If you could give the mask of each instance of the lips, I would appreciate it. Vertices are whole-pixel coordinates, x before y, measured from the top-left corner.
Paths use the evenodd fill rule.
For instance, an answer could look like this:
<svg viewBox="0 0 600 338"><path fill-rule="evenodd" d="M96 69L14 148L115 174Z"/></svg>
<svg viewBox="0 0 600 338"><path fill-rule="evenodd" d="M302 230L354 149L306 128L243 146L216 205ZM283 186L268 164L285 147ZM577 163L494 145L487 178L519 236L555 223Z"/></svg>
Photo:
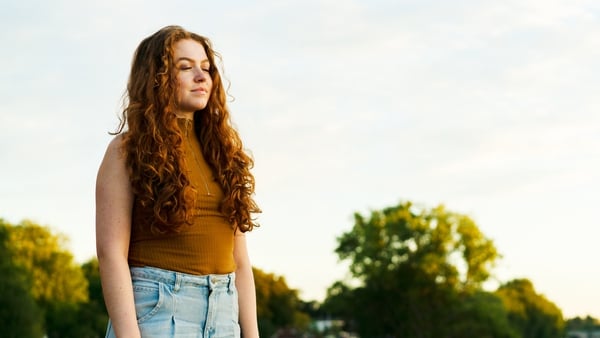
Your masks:
<svg viewBox="0 0 600 338"><path fill-rule="evenodd" d="M196 93L205 94L209 92L204 88L197 88L192 90L191 91L191 92Z"/></svg>

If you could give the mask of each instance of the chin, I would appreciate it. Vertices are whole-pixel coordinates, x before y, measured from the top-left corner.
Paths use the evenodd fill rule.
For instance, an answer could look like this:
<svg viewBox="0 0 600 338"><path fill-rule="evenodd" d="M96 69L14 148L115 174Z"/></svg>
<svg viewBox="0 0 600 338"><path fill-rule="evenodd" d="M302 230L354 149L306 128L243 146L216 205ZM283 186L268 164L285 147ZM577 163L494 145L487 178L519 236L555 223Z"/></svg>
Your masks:
<svg viewBox="0 0 600 338"><path fill-rule="evenodd" d="M195 106L196 110L201 110L206 108L208 104L208 102L203 102L201 103L200 103L196 105Z"/></svg>
<svg viewBox="0 0 600 338"><path fill-rule="evenodd" d="M194 104L192 105L188 105L185 109L185 110L190 111L197 111L205 109L207 106L207 104Z"/></svg>

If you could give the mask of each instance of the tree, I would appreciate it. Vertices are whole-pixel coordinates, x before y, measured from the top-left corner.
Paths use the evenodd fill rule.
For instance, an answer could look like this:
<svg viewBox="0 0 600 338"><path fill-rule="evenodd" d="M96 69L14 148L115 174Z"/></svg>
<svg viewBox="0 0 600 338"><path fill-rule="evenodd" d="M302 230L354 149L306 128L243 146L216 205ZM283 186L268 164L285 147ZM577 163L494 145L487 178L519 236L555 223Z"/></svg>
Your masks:
<svg viewBox="0 0 600 338"><path fill-rule="evenodd" d="M43 321L41 312L30 293L31 281L25 271L14 264L13 259L13 253L9 250L7 241L9 236L9 227L12 226L0 218L0 325L2 332L2 336L11 338L22 337L43 337L42 321Z"/></svg>
<svg viewBox="0 0 600 338"><path fill-rule="evenodd" d="M87 282L80 267L75 263L72 253L65 248L68 241L64 235L52 233L48 228L29 221L24 221L10 229L10 247L14 254L15 262L29 271L33 278L32 294L37 301L42 303L53 302L87 302Z"/></svg>
<svg viewBox="0 0 600 338"><path fill-rule="evenodd" d="M336 252L342 260L349 259L351 263L350 269L354 276L363 281L405 267L415 268L425 277L433 277L437 283L450 285L463 289L478 288L489 276L489 272L498 255L492 241L484 237L475 224L469 217L455 213L447 212L443 206L428 210L417 210L410 201L395 207L386 208L382 211L373 211L369 220L356 212L355 217L355 224L352 230L343 234L338 240Z"/></svg>
<svg viewBox="0 0 600 338"><path fill-rule="evenodd" d="M463 293L459 298L455 305L453 322L448 328L449 333L448 336L457 337L499 338L521 338L521 336L515 328L510 323L507 312L500 298L496 295L492 293L482 291L478 291L473 293Z"/></svg>
<svg viewBox="0 0 600 338"><path fill-rule="evenodd" d="M478 331L481 337L515 337L506 323L506 316L499 301L493 301L493 296L480 293L481 285L490 275L494 262L499 256L493 243L482 234L474 222L468 216L446 211L442 205L432 209L418 209L410 201L378 211L372 211L369 218L356 213L354 227L339 237L336 252L341 260L349 260L352 275L361 285L355 289L340 281L329 289L324 308L345 318L362 335L372 337L384 336L401 337L462 337L466 331L459 327L468 324L474 327L473 313L489 321L485 326L479 325ZM490 307L499 315L488 318L480 312ZM490 304L481 300L490 300Z"/></svg>
<svg viewBox="0 0 600 338"><path fill-rule="evenodd" d="M96 337L104 337L108 321L108 316L104 301L101 284L99 271L99 267L97 258L93 258L81 266L88 283L88 288L89 300L88 302L81 311L82 322L86 323L89 328L90 333L94 332Z"/></svg>
<svg viewBox="0 0 600 338"><path fill-rule="evenodd" d="M270 337L280 329L289 329L304 330L308 325L310 319L307 314L299 310L305 305L299 300L298 291L288 287L284 277L278 276L271 273L267 273L257 268L253 268L257 298L257 310L259 326L261 336Z"/></svg>
<svg viewBox="0 0 600 338"><path fill-rule="evenodd" d="M524 338L558 338L564 336L564 322L561 310L555 304L536 292L531 281L524 279L515 279L501 286L496 293L502 300L509 313L509 319L512 324Z"/></svg>
<svg viewBox="0 0 600 338"><path fill-rule="evenodd" d="M66 237L60 234L54 234L48 228L29 221L24 221L17 225L9 227L9 246L15 265L25 270L32 281L30 293L43 312L46 333L49 338L58 337L87 337L79 331L78 313L81 305L88 302L88 283L80 266L75 263L72 254L65 248L67 241Z"/></svg>

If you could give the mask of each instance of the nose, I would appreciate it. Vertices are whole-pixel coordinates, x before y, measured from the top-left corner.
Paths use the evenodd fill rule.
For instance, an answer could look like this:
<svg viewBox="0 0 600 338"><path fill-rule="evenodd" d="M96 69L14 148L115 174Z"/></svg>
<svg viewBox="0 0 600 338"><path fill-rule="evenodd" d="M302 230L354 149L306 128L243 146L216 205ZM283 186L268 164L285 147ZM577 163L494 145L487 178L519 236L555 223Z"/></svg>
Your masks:
<svg viewBox="0 0 600 338"><path fill-rule="evenodd" d="M208 75L201 69L200 69L198 70L197 70L194 76L194 81L197 82L202 82L206 81Z"/></svg>

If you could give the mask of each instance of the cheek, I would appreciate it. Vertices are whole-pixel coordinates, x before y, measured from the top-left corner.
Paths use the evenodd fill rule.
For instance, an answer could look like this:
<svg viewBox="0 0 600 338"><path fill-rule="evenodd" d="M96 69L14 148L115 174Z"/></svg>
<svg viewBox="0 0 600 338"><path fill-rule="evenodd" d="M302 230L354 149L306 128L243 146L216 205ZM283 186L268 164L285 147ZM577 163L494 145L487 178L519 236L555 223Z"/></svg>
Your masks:
<svg viewBox="0 0 600 338"><path fill-rule="evenodd" d="M175 102L177 105L181 105L182 103L182 101L184 101L186 96L185 94L185 90L183 89L181 85L179 85L177 89L176 89L174 93L175 98Z"/></svg>
<svg viewBox="0 0 600 338"><path fill-rule="evenodd" d="M176 80L176 87L177 85L176 92L178 96L180 96L185 92L186 88L186 79L183 77L182 76L178 76Z"/></svg>
<svg viewBox="0 0 600 338"><path fill-rule="evenodd" d="M180 90L185 86L186 81L184 76L179 75L176 79L176 83L179 91Z"/></svg>
<svg viewBox="0 0 600 338"><path fill-rule="evenodd" d="M212 79L209 78L208 83L209 93L212 93L215 87L213 82Z"/></svg>

